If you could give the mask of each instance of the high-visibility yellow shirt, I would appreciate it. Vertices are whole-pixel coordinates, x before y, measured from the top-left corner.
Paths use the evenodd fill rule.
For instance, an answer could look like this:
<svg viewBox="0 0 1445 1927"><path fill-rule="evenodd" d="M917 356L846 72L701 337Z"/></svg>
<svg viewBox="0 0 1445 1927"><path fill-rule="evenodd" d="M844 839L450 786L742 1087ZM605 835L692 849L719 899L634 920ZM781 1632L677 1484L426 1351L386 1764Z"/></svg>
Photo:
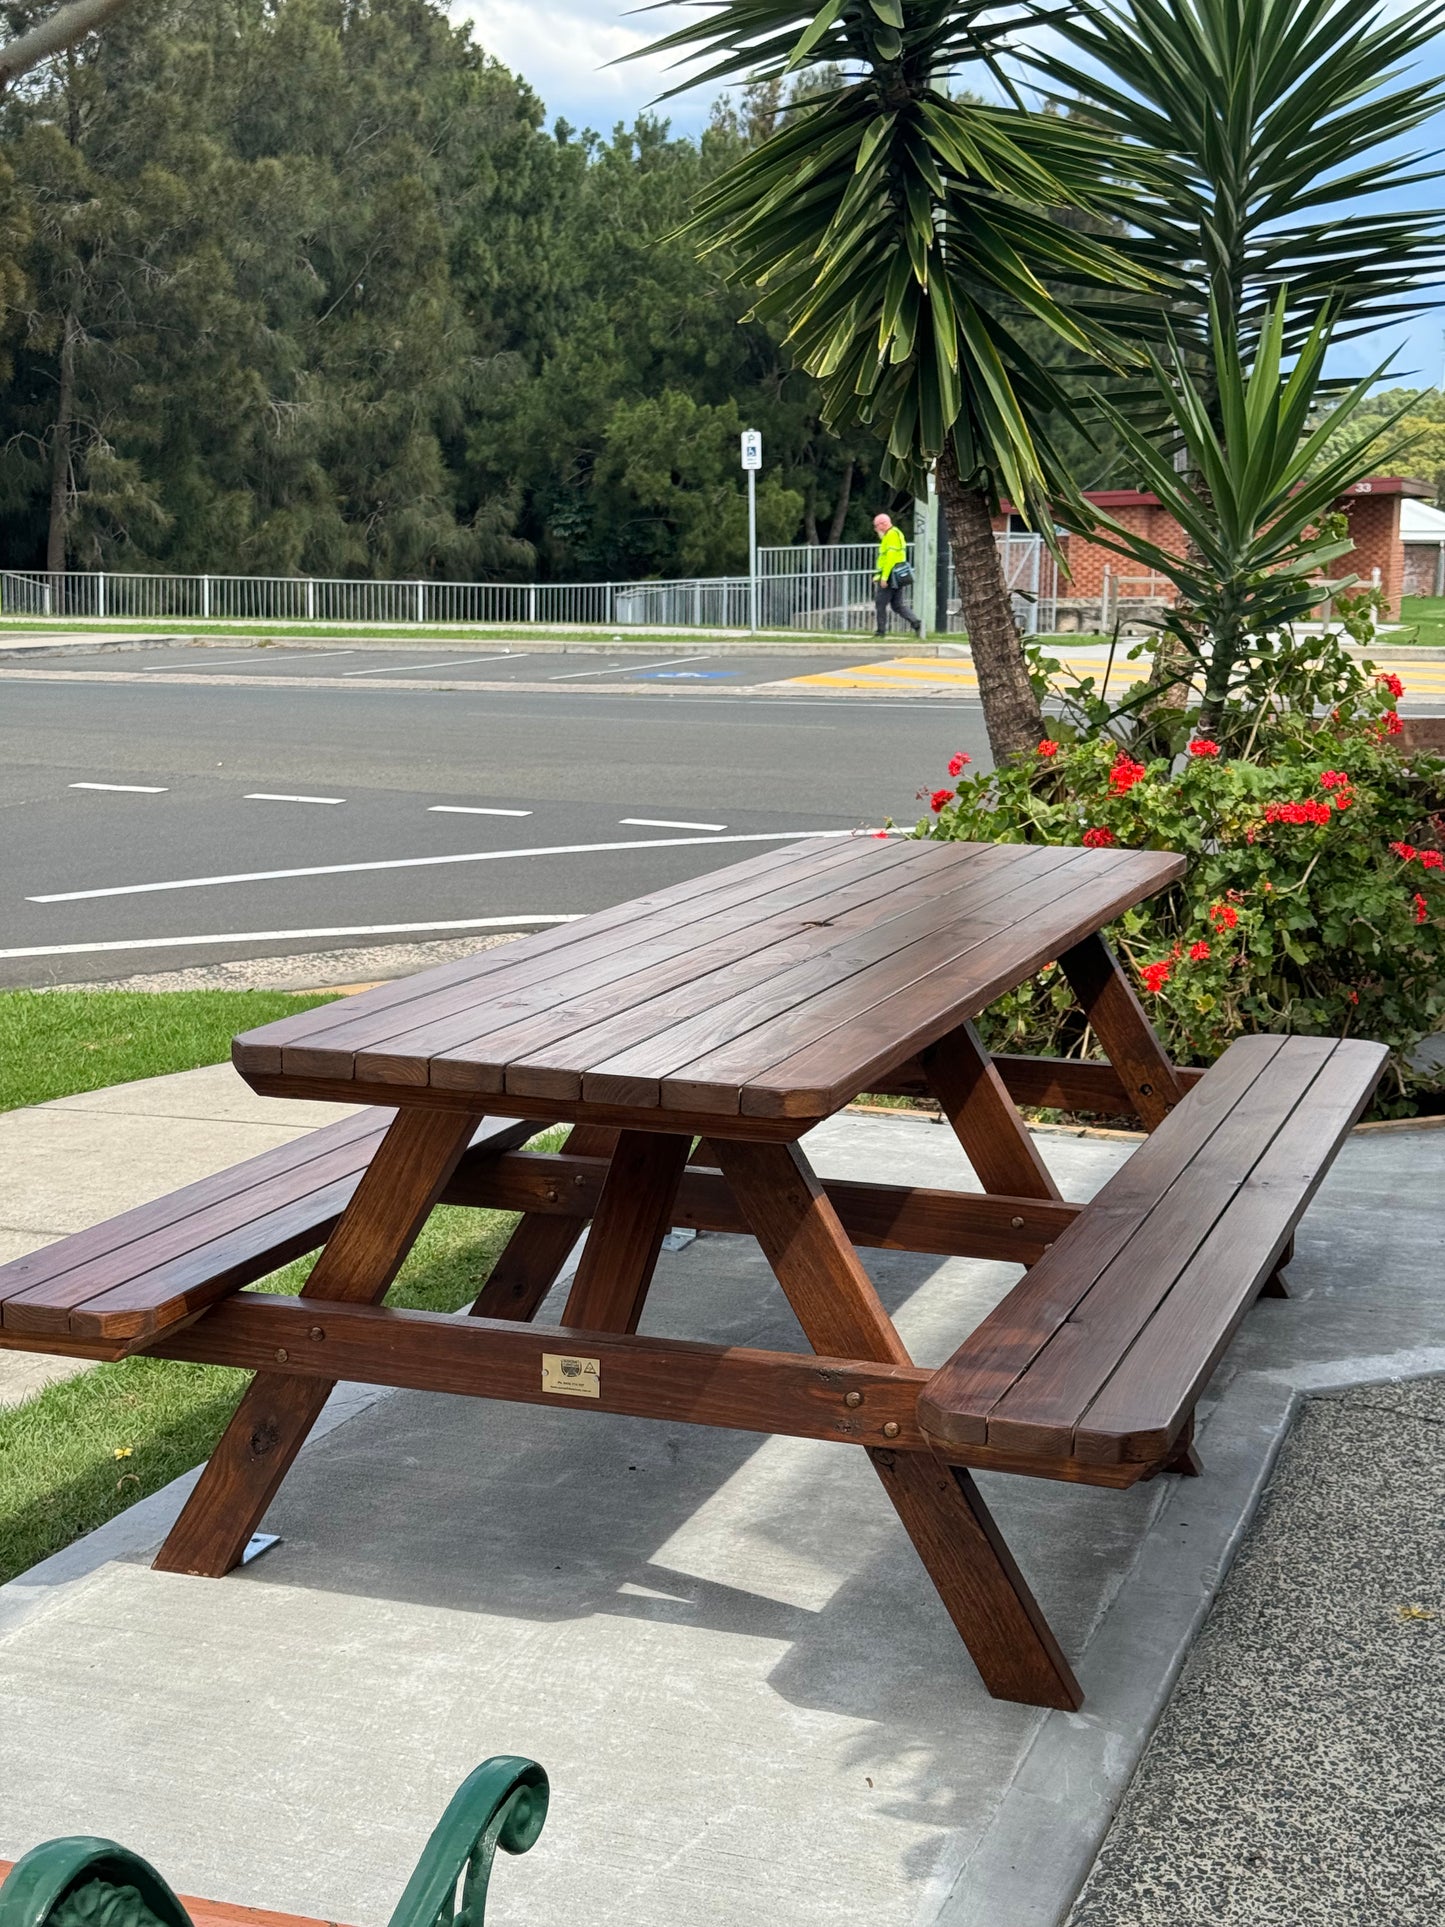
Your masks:
<svg viewBox="0 0 1445 1927"><path fill-rule="evenodd" d="M906 561L907 545L902 531L894 525L880 537L875 568L876 577L885 584L889 581L893 570L897 565Z"/></svg>

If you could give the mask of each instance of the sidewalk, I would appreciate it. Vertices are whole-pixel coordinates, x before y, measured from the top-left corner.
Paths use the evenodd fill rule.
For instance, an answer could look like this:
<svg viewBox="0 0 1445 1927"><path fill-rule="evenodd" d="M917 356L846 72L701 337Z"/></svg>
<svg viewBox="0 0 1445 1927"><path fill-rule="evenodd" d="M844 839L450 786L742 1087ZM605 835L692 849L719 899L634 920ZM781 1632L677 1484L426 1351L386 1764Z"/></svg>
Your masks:
<svg viewBox="0 0 1445 1927"><path fill-rule="evenodd" d="M533 1754L553 1776L553 1816L536 1851L496 1871L497 1919L563 1927L1055 1927L1067 1914L1265 1483L1301 1392L1445 1373L1445 1300L1437 1273L1445 1131L1361 1133L1350 1141L1301 1229L1290 1299L1256 1306L1199 1409L1205 1477L1110 1492L981 1474L988 1496L1089 1696L1082 1715L1045 1714L988 1700L860 1454L802 1441L344 1386L270 1512L281 1545L221 1583L152 1573L148 1560L191 1484L187 1477L0 1591L0 1856L63 1832L100 1832L141 1850L183 1891L360 1923L384 1920L455 1783L490 1752ZM3 1236L34 1242L292 1135L333 1111L253 1099L225 1066L0 1118ZM801 1345L786 1304L750 1240L711 1235L661 1260L648 1327L738 1344ZM875 1251L865 1260L915 1357L936 1363L1014 1280L1014 1267ZM971 1181L950 1132L918 1119L844 1115L808 1138L823 1173L953 1186ZM1040 1142L1066 1195L1088 1197L1130 1151L1130 1140L1053 1131ZM1389 1824L1388 1797L1354 1812L1350 1785L1321 1786L1318 1806L1338 1828ZM1304 1694L1373 1687L1305 1675ZM1351 1468L1327 1433L1320 1446L1338 1478ZM1087 1919L1132 1921L1126 1904Z"/></svg>

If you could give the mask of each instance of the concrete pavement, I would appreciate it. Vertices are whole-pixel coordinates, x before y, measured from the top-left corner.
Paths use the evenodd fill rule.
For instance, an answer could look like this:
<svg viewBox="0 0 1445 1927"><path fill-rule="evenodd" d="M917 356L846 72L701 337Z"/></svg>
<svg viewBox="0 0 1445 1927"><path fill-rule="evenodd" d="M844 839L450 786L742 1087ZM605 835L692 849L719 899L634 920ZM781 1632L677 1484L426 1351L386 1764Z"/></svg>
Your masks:
<svg viewBox="0 0 1445 1927"><path fill-rule="evenodd" d="M1206 1476L1112 1493L995 1477L983 1481L1005 1531L1080 1672L1089 1701L1081 1716L1045 1715L988 1701L860 1455L799 1441L344 1387L271 1511L282 1545L220 1584L151 1573L147 1559L182 1500L186 1479L1 1590L0 1854L62 1831L100 1831L146 1852L182 1890L359 1921L383 1918L454 1783L488 1752L534 1753L554 1777L553 1817L538 1849L497 1872L497 1918L601 1927L777 1922L779 1927L1055 1927L1068 1910L1261 1491L1301 1394L1445 1372L1445 1301L1437 1275L1445 1132L1380 1130L1352 1138L1304 1223L1291 1276L1295 1297L1256 1306L1199 1409ZM230 1143L309 1124L297 1103L263 1109L221 1070L87 1099L46 1107L44 1150L10 1198L65 1167L86 1205L38 1190L35 1222L123 1202L119 1168L92 1195L67 1133L93 1132L115 1166L141 1144L163 1145L170 1185ZM711 1236L663 1259L647 1322L654 1331L764 1345L800 1343L786 1305L750 1241ZM938 1361L1016 1276L1012 1267L873 1252L866 1263L918 1359ZM949 1185L970 1181L950 1133L922 1120L853 1116L832 1120L808 1141L824 1173ZM1130 1140L1047 1132L1040 1141L1066 1195L1089 1196L1130 1151ZM1334 1828L1371 1827L1381 1812L1345 1781L1317 1805Z"/></svg>

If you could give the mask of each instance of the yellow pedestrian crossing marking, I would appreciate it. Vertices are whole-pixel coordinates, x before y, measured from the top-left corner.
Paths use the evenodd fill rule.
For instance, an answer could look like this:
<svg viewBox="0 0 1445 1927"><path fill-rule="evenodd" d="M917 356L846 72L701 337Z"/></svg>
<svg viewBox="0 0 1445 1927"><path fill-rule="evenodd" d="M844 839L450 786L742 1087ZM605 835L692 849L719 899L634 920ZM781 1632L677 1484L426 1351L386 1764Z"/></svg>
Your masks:
<svg viewBox="0 0 1445 1927"><path fill-rule="evenodd" d="M900 657L787 679L787 686L893 690L932 688L953 693L977 693L978 679L972 660L964 657L915 658ZM1131 660L1123 649L1110 661L1103 655L1056 655L1062 680L1079 680L1092 675L1097 693L1121 695L1148 673L1147 659ZM1374 661L1378 672L1397 674L1406 686L1406 699L1445 696L1445 661L1423 661L1383 655Z"/></svg>

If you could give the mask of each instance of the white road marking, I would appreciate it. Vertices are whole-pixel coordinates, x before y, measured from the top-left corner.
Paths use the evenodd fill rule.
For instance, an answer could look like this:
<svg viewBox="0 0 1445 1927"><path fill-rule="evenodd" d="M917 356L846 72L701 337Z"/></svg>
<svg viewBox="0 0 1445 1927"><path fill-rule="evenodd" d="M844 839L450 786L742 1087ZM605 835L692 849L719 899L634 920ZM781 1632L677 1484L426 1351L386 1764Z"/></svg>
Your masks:
<svg viewBox="0 0 1445 1927"><path fill-rule="evenodd" d="M450 921L215 934L135 940L91 942L0 950L2 960L121 951L305 939L406 934L429 932L553 925L579 920L582 913L504 916Z"/></svg>
<svg viewBox="0 0 1445 1927"><path fill-rule="evenodd" d="M457 806L437 805L428 807L428 813L454 813L517 818L530 817L532 810L485 807L481 806Z"/></svg>
<svg viewBox="0 0 1445 1927"><path fill-rule="evenodd" d="M136 673L152 673L157 671L200 668L240 661L252 660L256 652L252 650L244 654L218 658L213 658L211 662L192 661L183 663L169 661L146 665L137 665Z"/></svg>
<svg viewBox="0 0 1445 1927"><path fill-rule="evenodd" d="M147 794L162 794L167 792L166 786L149 786L117 784L98 782L74 782L68 788L81 790Z"/></svg>
<svg viewBox="0 0 1445 1927"><path fill-rule="evenodd" d="M423 670L506 660L525 660L527 655L508 651L500 654L466 659L450 659L444 662L418 665L409 663L351 672L344 672L344 679L391 673L417 673Z"/></svg>
<svg viewBox="0 0 1445 1927"><path fill-rule="evenodd" d="M717 824L656 819L620 819L620 826L651 827L688 830L720 832L726 830L727 826Z"/></svg>
<svg viewBox="0 0 1445 1927"><path fill-rule="evenodd" d="M711 652L658 662L637 665L627 664L605 670L585 670L551 677L547 680L565 680L618 674L672 666L682 663L707 660Z"/></svg>
<svg viewBox="0 0 1445 1927"><path fill-rule="evenodd" d="M37 903L65 902L273 880L516 859L530 857L723 844L826 839L854 836L858 832L847 829L824 831L792 830L777 832L635 840L438 855L220 875L31 896L25 900Z"/></svg>
<svg viewBox="0 0 1445 1927"><path fill-rule="evenodd" d="M242 800L257 800L287 803L312 804L335 806L344 803L346 799L294 794L264 793L247 793Z"/></svg>

